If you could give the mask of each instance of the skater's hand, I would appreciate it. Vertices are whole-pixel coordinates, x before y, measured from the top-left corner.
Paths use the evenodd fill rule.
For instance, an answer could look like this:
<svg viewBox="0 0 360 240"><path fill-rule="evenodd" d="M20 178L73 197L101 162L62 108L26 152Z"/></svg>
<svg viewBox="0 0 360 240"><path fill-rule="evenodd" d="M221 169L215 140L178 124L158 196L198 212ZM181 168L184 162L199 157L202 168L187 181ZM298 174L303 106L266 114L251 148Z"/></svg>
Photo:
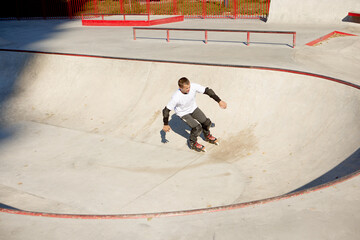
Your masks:
<svg viewBox="0 0 360 240"><path fill-rule="evenodd" d="M164 125L163 128L164 133L165 132L169 132L171 129L169 125Z"/></svg>
<svg viewBox="0 0 360 240"><path fill-rule="evenodd" d="M222 109L226 109L227 107L227 103L223 101L221 101L220 100L219 105Z"/></svg>

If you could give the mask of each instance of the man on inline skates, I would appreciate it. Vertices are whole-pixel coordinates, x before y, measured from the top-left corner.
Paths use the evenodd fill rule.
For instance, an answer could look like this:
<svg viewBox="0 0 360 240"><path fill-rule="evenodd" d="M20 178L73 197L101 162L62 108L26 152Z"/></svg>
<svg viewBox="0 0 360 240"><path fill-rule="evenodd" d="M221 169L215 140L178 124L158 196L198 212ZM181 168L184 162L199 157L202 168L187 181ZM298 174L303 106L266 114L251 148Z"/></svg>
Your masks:
<svg viewBox="0 0 360 240"><path fill-rule="evenodd" d="M211 135L210 130L211 123L210 119L206 117L204 113L198 108L195 99L197 93L201 93L206 94L217 102L222 109L227 109L227 103L223 101L217 96L213 90L207 87L206 88L198 84L194 83L190 84L190 81L185 77L183 77L178 80L178 84L179 88L173 95L170 101L163 110L163 120L164 124L163 129L164 132L169 132L171 129L168 123L169 118L169 114L171 110L175 110L176 114L191 127L190 137L188 141L191 149L198 151L205 151L205 147L197 142L197 138L201 133L203 131L206 141L214 144L218 144L218 140L213 136Z"/></svg>

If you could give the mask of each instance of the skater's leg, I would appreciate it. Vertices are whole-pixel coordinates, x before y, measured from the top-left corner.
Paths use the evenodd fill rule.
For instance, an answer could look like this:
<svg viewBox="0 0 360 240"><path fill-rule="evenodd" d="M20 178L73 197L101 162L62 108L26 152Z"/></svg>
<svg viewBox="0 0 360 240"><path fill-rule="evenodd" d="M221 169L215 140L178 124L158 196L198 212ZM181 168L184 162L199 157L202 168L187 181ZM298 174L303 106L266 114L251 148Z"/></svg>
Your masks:
<svg viewBox="0 0 360 240"><path fill-rule="evenodd" d="M197 138L201 133L202 127L200 123L191 116L191 114L188 114L184 116L183 115L182 120L183 120L191 127L190 138L189 137L190 144L195 144L197 140Z"/></svg>
<svg viewBox="0 0 360 240"><path fill-rule="evenodd" d="M192 115L194 119L198 120L201 124L205 139L207 141L211 143L218 144L217 139L213 136L212 136L210 132L211 120L205 116L205 114L198 108L190 115Z"/></svg>
<svg viewBox="0 0 360 240"><path fill-rule="evenodd" d="M205 137L209 135L210 133L210 129L211 123L210 119L208 119L203 123L202 124L203 132Z"/></svg>
<svg viewBox="0 0 360 240"><path fill-rule="evenodd" d="M209 135L210 133L211 120L205 116L205 114L198 108L196 108L194 112L191 114L194 119L195 119L201 124L203 132L205 137Z"/></svg>

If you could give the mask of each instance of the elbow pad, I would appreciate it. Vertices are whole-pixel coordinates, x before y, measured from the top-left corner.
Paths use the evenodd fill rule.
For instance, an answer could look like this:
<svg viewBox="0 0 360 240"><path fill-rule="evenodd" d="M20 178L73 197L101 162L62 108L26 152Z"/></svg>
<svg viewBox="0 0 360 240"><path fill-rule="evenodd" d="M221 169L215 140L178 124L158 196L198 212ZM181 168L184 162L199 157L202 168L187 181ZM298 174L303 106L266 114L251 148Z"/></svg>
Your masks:
<svg viewBox="0 0 360 240"><path fill-rule="evenodd" d="M213 90L207 87L205 90L204 94L208 95L210 97L216 101L216 102L220 102L221 100L215 93Z"/></svg>
<svg viewBox="0 0 360 240"><path fill-rule="evenodd" d="M163 119L164 125L168 125L168 122L170 110L166 107L165 107L162 112L163 114Z"/></svg>

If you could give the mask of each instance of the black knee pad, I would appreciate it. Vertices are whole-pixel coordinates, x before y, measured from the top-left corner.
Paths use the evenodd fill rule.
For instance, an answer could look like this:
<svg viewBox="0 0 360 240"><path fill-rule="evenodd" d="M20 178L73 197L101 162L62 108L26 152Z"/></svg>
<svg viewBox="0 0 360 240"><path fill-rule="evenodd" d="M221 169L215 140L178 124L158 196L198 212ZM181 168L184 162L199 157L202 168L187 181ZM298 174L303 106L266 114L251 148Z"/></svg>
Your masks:
<svg viewBox="0 0 360 240"><path fill-rule="evenodd" d="M202 130L202 127L199 123L196 127L192 128L192 132L195 136L199 136L200 135Z"/></svg>
<svg viewBox="0 0 360 240"><path fill-rule="evenodd" d="M210 127L212 123L210 119L208 117L206 120L202 125L203 129L205 129L205 130L209 131Z"/></svg>

